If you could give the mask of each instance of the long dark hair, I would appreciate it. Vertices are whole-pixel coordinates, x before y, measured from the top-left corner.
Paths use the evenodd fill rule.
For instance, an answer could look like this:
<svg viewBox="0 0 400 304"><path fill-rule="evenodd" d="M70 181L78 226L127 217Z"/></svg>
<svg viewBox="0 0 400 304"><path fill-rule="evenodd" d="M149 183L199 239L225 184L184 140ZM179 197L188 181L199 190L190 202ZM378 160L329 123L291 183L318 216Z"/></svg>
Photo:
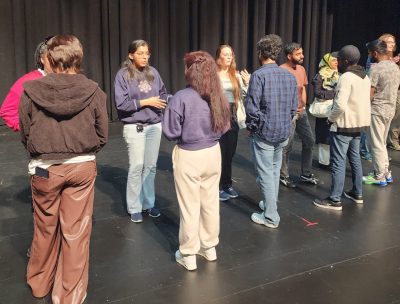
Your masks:
<svg viewBox="0 0 400 304"><path fill-rule="evenodd" d="M187 83L195 90L199 93L202 98L208 102L211 111L212 127L214 132L221 132L226 130L231 120L231 114L228 102L222 90L218 74L217 66L213 58L209 53L202 51L197 51L195 52L187 53L184 57L184 61L186 68L185 75Z"/></svg>
<svg viewBox="0 0 400 304"><path fill-rule="evenodd" d="M232 47L229 45L220 45L216 52L216 58L215 60L217 65L220 71L222 69L220 55L222 51L222 49L227 48L231 49L232 55L232 61L228 71L229 78L232 84L234 97L236 106L240 98L240 85L236 75L237 71L236 72L236 67L235 54Z"/></svg>
<svg viewBox="0 0 400 304"><path fill-rule="evenodd" d="M138 70L135 65L129 57L129 54L132 54L136 52L138 48L143 46L147 47L150 52L150 46L148 42L138 39L140 40L135 40L131 42L128 48L128 55L126 59L122 64L122 68L126 68L127 70L125 77L126 76L128 80L129 81L130 81L134 79L138 81L146 79L149 82L153 82L154 78L153 72L151 70L149 66L150 65L145 66L142 71Z"/></svg>

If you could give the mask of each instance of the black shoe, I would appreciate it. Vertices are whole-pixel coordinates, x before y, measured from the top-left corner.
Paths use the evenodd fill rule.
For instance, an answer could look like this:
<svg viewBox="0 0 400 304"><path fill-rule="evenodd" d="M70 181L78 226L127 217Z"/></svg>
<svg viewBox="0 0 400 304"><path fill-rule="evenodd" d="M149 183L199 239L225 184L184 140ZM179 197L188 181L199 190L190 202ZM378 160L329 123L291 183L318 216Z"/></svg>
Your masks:
<svg viewBox="0 0 400 304"><path fill-rule="evenodd" d="M349 190L351 191L345 191L344 193L345 197L349 198L350 199L358 204L363 204L363 199L362 195L354 194L353 191Z"/></svg>
<svg viewBox="0 0 400 304"><path fill-rule="evenodd" d="M334 202L336 201L332 201L328 196L328 198L320 200L321 199L314 199L313 204L318 207L323 208L335 210L339 210L338 211L342 210L342 205L340 201Z"/></svg>
<svg viewBox="0 0 400 304"><path fill-rule="evenodd" d="M280 176L280 182L285 186L289 188L295 188L296 186L296 185L289 176L285 177L284 176Z"/></svg>
<svg viewBox="0 0 400 304"><path fill-rule="evenodd" d="M239 195L237 191L231 186L227 188L225 188L223 189L225 193L227 193L228 194L230 198L237 198Z"/></svg>
<svg viewBox="0 0 400 304"><path fill-rule="evenodd" d="M330 165L326 165L324 164L318 163L318 167L321 169L326 170L330 170L331 168L331 166Z"/></svg>
<svg viewBox="0 0 400 304"><path fill-rule="evenodd" d="M300 176L300 180L303 182L305 182L316 185L318 184L318 180L316 179L312 173L311 173L307 175L303 174Z"/></svg>

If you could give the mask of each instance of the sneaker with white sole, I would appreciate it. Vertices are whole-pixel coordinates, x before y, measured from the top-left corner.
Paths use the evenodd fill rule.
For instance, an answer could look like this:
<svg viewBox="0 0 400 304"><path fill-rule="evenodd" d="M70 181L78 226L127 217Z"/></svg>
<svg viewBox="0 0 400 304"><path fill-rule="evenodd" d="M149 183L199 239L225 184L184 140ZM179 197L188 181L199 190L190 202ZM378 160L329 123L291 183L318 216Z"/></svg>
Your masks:
<svg viewBox="0 0 400 304"><path fill-rule="evenodd" d="M142 214L148 216L155 218L160 217L161 213L160 212L157 208L154 207L149 209L144 209L142 210Z"/></svg>
<svg viewBox="0 0 400 304"><path fill-rule="evenodd" d="M201 248L197 254L203 257L208 261L216 261L217 259L217 257L215 247L211 247L213 248L204 249L206 248Z"/></svg>
<svg viewBox="0 0 400 304"><path fill-rule="evenodd" d="M381 186L386 186L387 184L388 183L384 174L379 174L377 175L372 172L362 178L364 184L371 184Z"/></svg>
<svg viewBox="0 0 400 304"><path fill-rule="evenodd" d="M229 194L222 190L220 190L219 193L219 200L221 201L225 201L230 199L230 198Z"/></svg>
<svg viewBox="0 0 400 304"><path fill-rule="evenodd" d="M289 176L285 177L286 176L280 176L280 182L285 186L289 188L295 188L296 186L296 185L293 181Z"/></svg>
<svg viewBox="0 0 400 304"><path fill-rule="evenodd" d="M268 222L264 215L264 212L260 213L253 213L251 216L251 220L256 223L262 225L266 226L267 227L275 229L278 228L278 225Z"/></svg>
<svg viewBox="0 0 400 304"><path fill-rule="evenodd" d="M315 185L319 184L318 183L318 179L315 178L314 174L311 173L307 175L303 174L300 175L300 180L303 182L309 183Z"/></svg>
<svg viewBox="0 0 400 304"><path fill-rule="evenodd" d="M186 268L187 270L192 271L197 269L196 256L194 255L182 255L178 249L175 253L175 256L176 262Z"/></svg>
<svg viewBox="0 0 400 304"><path fill-rule="evenodd" d="M362 195L355 194L354 192L350 190L351 191L345 191L344 193L345 197L346 197L350 199L358 204L363 204L363 199Z"/></svg>
<svg viewBox="0 0 400 304"><path fill-rule="evenodd" d="M393 179L391 171L390 170L385 173L386 182L389 183L393 183Z"/></svg>
<svg viewBox="0 0 400 304"><path fill-rule="evenodd" d="M143 221L143 217L141 212L136 212L138 213L132 213L130 217L132 222L139 223L141 223Z"/></svg>
<svg viewBox="0 0 400 304"><path fill-rule="evenodd" d="M339 211L342 210L342 205L340 201L332 201L329 197L325 199L314 199L313 204L318 207L322 208L335 210Z"/></svg>

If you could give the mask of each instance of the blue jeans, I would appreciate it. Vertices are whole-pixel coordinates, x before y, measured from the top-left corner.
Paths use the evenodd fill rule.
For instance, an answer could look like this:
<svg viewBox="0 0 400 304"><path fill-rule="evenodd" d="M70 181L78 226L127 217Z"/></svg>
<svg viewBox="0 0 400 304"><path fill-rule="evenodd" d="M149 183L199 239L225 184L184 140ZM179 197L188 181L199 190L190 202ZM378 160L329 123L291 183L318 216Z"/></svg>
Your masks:
<svg viewBox="0 0 400 304"><path fill-rule="evenodd" d="M331 177L332 178L330 199L334 201L340 201L343 191L345 181L346 169L346 156L348 157L351 169L353 186L352 188L353 194L362 195L362 178L363 174L360 153L360 136L354 136L339 134L335 132L331 132L330 158L331 166Z"/></svg>
<svg viewBox="0 0 400 304"><path fill-rule="evenodd" d="M123 130L123 136L128 148L129 166L126 195L127 203L127 210L129 214L141 212L144 209L149 209L155 206L155 191L154 184L156 172L156 167L159 151L161 136L161 123L151 125L145 126L144 127L142 132L137 132L136 124L125 124Z"/></svg>
<svg viewBox="0 0 400 304"><path fill-rule="evenodd" d="M280 143L270 143L256 136L251 136L250 141L251 147L253 154L257 176L257 182L260 186L265 207L264 215L267 221L275 225L279 225L280 217L277 211L277 203L279 188L279 179L282 160L282 153L283 147L287 145L288 139Z"/></svg>
<svg viewBox="0 0 400 304"><path fill-rule="evenodd" d="M370 153L368 137L367 139L367 133L365 132L361 132L360 143L360 151L361 155L366 155Z"/></svg>

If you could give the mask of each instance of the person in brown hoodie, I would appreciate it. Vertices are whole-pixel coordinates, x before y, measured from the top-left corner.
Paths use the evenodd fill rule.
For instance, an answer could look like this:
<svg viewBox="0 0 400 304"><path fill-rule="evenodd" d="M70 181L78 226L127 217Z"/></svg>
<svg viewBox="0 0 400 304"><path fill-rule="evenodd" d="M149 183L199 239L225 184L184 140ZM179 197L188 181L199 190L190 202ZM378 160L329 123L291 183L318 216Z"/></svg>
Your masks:
<svg viewBox="0 0 400 304"><path fill-rule="evenodd" d="M106 95L96 83L79 73L83 55L82 45L76 37L71 35L57 35L47 42L48 53L45 61L54 73L37 80L25 82L19 110L22 141L30 156L29 171L31 178L32 196L34 212L34 233L31 250L31 255L27 269L27 282L35 297L47 299L51 297L52 303L80 304L84 302L88 283L89 245L91 232L94 195L94 186L96 175L96 153L106 144L108 136L108 118L106 106Z"/></svg>

